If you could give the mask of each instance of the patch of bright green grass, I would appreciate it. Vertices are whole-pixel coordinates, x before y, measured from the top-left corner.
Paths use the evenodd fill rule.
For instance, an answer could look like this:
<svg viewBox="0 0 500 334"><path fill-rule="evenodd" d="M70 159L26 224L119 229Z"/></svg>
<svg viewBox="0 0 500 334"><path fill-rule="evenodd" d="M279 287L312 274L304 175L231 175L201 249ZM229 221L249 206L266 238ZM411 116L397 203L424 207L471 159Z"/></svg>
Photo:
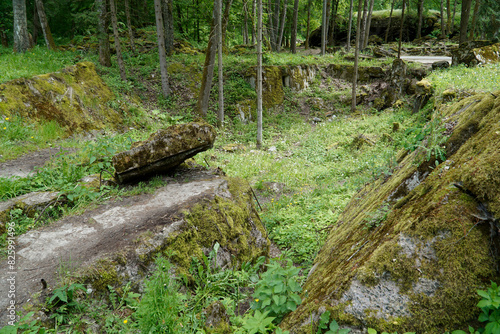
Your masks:
<svg viewBox="0 0 500 334"><path fill-rule="evenodd" d="M414 120L407 111L400 111L354 117L340 115L330 122L324 122L314 126L301 120L293 113L269 116L265 118L264 133L265 150L256 150L254 142L255 124L245 125L246 131L239 130L222 132L214 149L196 158L200 161L211 159L229 175L242 177L248 180L258 190L262 190L266 199L262 204L264 211L259 215L267 225L271 239L283 249L290 249L295 262L311 263L331 227L335 226L339 214L360 187L374 178L388 176L395 165L394 158L398 149L402 146L404 128L409 127ZM377 142L373 146L365 145L357 150L352 144L355 137L363 133ZM246 148L229 154L222 149L228 143L237 143ZM283 193L274 193L265 186L271 183L284 184ZM399 122L403 129L395 133L391 133L393 122ZM242 136L243 131L249 136Z"/></svg>
<svg viewBox="0 0 500 334"><path fill-rule="evenodd" d="M45 47L36 46L24 53L14 53L11 48L0 47L0 76L0 83L19 78L24 78L47 73L58 71L67 66L69 66L86 59L85 54L79 52L63 51L54 51L50 50Z"/></svg>
<svg viewBox="0 0 500 334"><path fill-rule="evenodd" d="M483 66L469 67L462 65L454 66L447 69L433 71L428 77L432 84L435 90L435 95L440 96L445 90L449 89L457 91L493 92L499 90L500 90L500 63L488 64Z"/></svg>

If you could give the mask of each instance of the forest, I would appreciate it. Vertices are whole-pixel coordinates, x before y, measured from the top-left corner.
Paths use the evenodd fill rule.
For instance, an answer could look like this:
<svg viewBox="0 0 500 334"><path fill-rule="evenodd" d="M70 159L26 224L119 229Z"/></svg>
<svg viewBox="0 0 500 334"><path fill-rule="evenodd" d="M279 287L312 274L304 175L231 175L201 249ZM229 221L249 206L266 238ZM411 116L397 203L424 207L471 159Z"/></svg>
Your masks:
<svg viewBox="0 0 500 334"><path fill-rule="evenodd" d="M500 333L500 257L500 193L500 3L496 0L191 0L0 0L0 333L174 333L253 334Z"/></svg>

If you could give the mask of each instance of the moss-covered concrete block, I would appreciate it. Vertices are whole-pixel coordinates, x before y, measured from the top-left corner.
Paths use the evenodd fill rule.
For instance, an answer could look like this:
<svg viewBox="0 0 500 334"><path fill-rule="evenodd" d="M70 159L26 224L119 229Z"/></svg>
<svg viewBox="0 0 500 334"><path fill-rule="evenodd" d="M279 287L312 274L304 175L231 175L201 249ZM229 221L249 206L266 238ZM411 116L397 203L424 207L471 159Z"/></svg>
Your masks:
<svg viewBox="0 0 500 334"><path fill-rule="evenodd" d="M490 226L500 214L500 92L477 94L452 105L442 105L434 117L440 116L451 135L446 143L447 160L437 164L434 156L427 162L427 151L421 148L399 158L401 162L388 179L380 179L365 187L356 194L338 219L341 224L331 232L324 246L318 255L304 287L307 294L298 309L285 318L282 327L296 333L309 333L311 315L330 310L333 318L343 325L361 330L370 326L378 331L396 332L439 333L454 329L466 329L477 320L480 309L476 306L481 297L475 292L479 289L486 289L491 281L500 281L498 269L500 258L497 252L500 242L495 229ZM381 218L373 224L373 217Z"/></svg>
<svg viewBox="0 0 500 334"><path fill-rule="evenodd" d="M116 111L108 106L108 102L114 99L113 93L96 72L94 64L89 62L82 62L64 69L58 72L40 75L28 79L24 78L13 80L0 85L0 114L8 117L15 115L25 118L42 120L55 121L67 128L69 133L104 128L119 129L123 121L122 111Z"/></svg>
<svg viewBox="0 0 500 334"><path fill-rule="evenodd" d="M141 142L134 143L130 150L116 154L112 160L115 171L115 178L121 183L144 178L156 174L162 174L176 167L186 160L192 157L198 153L206 150L212 147L216 137L216 131L212 126L204 122L192 122L190 123L173 125L165 129L162 129L151 135L149 139Z"/></svg>

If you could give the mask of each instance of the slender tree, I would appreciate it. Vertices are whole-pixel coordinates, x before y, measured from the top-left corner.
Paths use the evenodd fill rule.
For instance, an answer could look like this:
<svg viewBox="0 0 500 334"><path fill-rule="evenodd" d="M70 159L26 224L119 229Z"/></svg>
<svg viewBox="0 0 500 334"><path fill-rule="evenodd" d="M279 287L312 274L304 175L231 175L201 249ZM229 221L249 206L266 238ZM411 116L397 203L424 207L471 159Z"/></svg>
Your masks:
<svg viewBox="0 0 500 334"><path fill-rule="evenodd" d="M460 33L459 42L462 43L467 41L467 31L469 20L471 4L472 0L463 0L462 3L461 15L460 26Z"/></svg>
<svg viewBox="0 0 500 334"><path fill-rule="evenodd" d="M393 14L394 4L395 6L395 0L392 0L391 3L391 8L389 18L389 20L385 36L385 43L389 42L388 41L388 36L390 31L392 18Z"/></svg>
<svg viewBox="0 0 500 334"><path fill-rule="evenodd" d="M450 0L446 0L447 2L446 8L447 12L447 21L446 30L446 34L449 35L451 31L451 7Z"/></svg>
<svg viewBox="0 0 500 334"><path fill-rule="evenodd" d="M202 117L206 117L208 109L209 97L212 84L215 61L216 49L217 46L216 41L216 31L215 33L216 25L215 21L217 8L218 7L214 6L213 14L212 25L210 32L208 43L205 55L205 60L200 91L198 99L197 107L197 111Z"/></svg>
<svg viewBox="0 0 500 334"><path fill-rule="evenodd" d="M262 93L262 29L262 19L263 13L262 4L262 0L257 0L257 13L258 17L257 22L257 84L257 134L256 146L259 150L262 146L262 130L263 124L262 120L263 108L262 104L263 100Z"/></svg>
<svg viewBox="0 0 500 334"><path fill-rule="evenodd" d="M311 8L312 0L308 0L307 5L307 15L306 32L306 36L305 49L308 50L309 48L310 27L310 20Z"/></svg>
<svg viewBox="0 0 500 334"><path fill-rule="evenodd" d="M374 0L370 0L369 12L368 12L364 40L363 48L366 48L368 44L370 33L372 16L374 3Z"/></svg>
<svg viewBox="0 0 500 334"><path fill-rule="evenodd" d="M451 31L449 32L453 33L455 30L455 18L457 6L457 0L454 0L453 12L452 16L451 27Z"/></svg>
<svg viewBox="0 0 500 334"><path fill-rule="evenodd" d="M362 18L360 24L359 48L362 49L364 46L365 35L367 20L368 9L368 5L370 0L364 0Z"/></svg>
<svg viewBox="0 0 500 334"><path fill-rule="evenodd" d="M166 58L165 42L164 29L163 17L162 6L161 0L154 0L154 4L156 25L157 39L159 55L160 68L162 88L162 93L164 97L168 97L170 93L170 89L168 79L167 65Z"/></svg>
<svg viewBox="0 0 500 334"><path fill-rule="evenodd" d="M469 35L469 40L473 40L474 38L474 34L476 26L477 18L478 18L478 14L481 3L481 1L479 0L475 0L475 4L473 14L471 26L471 29Z"/></svg>
<svg viewBox="0 0 500 334"><path fill-rule="evenodd" d="M27 23L26 4L25 0L13 0L13 19L14 27L13 31L14 37L14 50L17 52L25 52L29 49L30 45L29 37L27 27Z"/></svg>
<svg viewBox="0 0 500 334"><path fill-rule="evenodd" d="M96 0L96 5L98 12L98 27L99 53L99 62L102 66L111 67L112 65L111 60L110 45L109 40L108 29L109 23L107 17L106 0Z"/></svg>
<svg viewBox="0 0 500 334"><path fill-rule="evenodd" d="M217 12L217 31L218 43L217 41L218 47L218 72L219 94L218 99L219 97L218 119L217 123L219 128L223 128L224 118L224 106L223 83L223 68L222 51L223 47L222 38L222 0L216 0Z"/></svg>
<svg viewBox="0 0 500 334"><path fill-rule="evenodd" d="M41 0L35 0L36 4L36 8L42 29L42 30L47 47L52 50L55 50L56 48L50 29L46 16L44 8L43 1Z"/></svg>
<svg viewBox="0 0 500 334"><path fill-rule="evenodd" d="M120 76L123 81L127 80L126 76L126 72L124 63L121 50L121 46L119 38L119 34L117 20L115 3L114 0L109 0L110 5L111 19L113 29L115 49L116 53L118 66L119 66Z"/></svg>
<svg viewBox="0 0 500 334"><path fill-rule="evenodd" d="M347 39L346 50L348 52L350 51L351 37L352 24L353 10L353 4L354 0L350 0L349 16L348 23ZM358 14L359 16L359 13Z"/></svg>
<svg viewBox="0 0 500 334"><path fill-rule="evenodd" d="M357 82L358 72L359 50L360 40L361 30L360 32L361 18L362 0L358 0L357 26L356 30L355 49L354 72L353 76L352 91L351 111L354 113L356 110L356 103L357 105L356 96Z"/></svg>
<svg viewBox="0 0 500 334"><path fill-rule="evenodd" d="M297 35L298 15L299 0L295 0L294 2L293 17L291 33L291 50L292 54L296 54Z"/></svg>
<svg viewBox="0 0 500 334"><path fill-rule="evenodd" d="M444 39L446 34L446 30L444 18L444 0L440 0L440 11L441 19L440 17L441 31L441 38Z"/></svg>
<svg viewBox="0 0 500 334"><path fill-rule="evenodd" d="M126 17L127 26L131 51L135 54L136 52L135 44L134 40L134 36L132 28L130 10L130 5L129 0L124 0L125 13Z"/></svg>
<svg viewBox="0 0 500 334"><path fill-rule="evenodd" d="M282 14L281 22L281 26L279 30L279 36L276 47L276 51L279 52L280 52L281 47L283 39L283 36L285 28L286 18L287 10L287 6L288 0L284 0L284 6Z"/></svg>
<svg viewBox="0 0 500 334"><path fill-rule="evenodd" d="M321 34L321 55L325 55L326 53L326 44L327 24L327 16L328 18L327 11L327 4L328 0L323 0L323 5L322 20L322 24L321 29L322 27Z"/></svg>
<svg viewBox="0 0 500 334"><path fill-rule="evenodd" d="M173 9L173 5L172 0L163 0L162 9L163 20L164 26L165 42L165 46L166 54L171 55L174 50L174 28Z"/></svg>
<svg viewBox="0 0 500 334"><path fill-rule="evenodd" d="M417 31L417 39L419 39L421 38L421 34L423 21L424 1L425 0L418 0L417 9L418 22Z"/></svg>
<svg viewBox="0 0 500 334"><path fill-rule="evenodd" d="M400 59L401 55L401 49L403 33L404 22L405 4L405 0L403 0L402 3L401 21L399 34L398 49L398 59Z"/></svg>
<svg viewBox="0 0 500 334"><path fill-rule="evenodd" d="M251 29L252 34L251 41L252 45L256 44L256 29L255 25L256 11L256 0L252 0L252 8L251 23L252 31Z"/></svg>

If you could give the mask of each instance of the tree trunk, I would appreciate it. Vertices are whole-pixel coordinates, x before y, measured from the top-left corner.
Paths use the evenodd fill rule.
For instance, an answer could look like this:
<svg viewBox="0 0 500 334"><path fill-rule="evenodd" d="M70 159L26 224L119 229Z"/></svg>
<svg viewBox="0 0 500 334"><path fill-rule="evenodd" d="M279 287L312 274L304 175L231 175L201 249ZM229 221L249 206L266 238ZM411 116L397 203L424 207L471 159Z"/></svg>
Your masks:
<svg viewBox="0 0 500 334"><path fill-rule="evenodd" d="M364 43L366 31L367 17L368 9L368 5L370 0L364 0L363 9L362 20L361 18L360 26L359 47L361 50L364 46Z"/></svg>
<svg viewBox="0 0 500 334"><path fill-rule="evenodd" d="M338 8L339 0L333 0L329 26L328 41L327 45L333 45L335 37L334 39L336 21Z"/></svg>
<svg viewBox="0 0 500 334"><path fill-rule="evenodd" d="M327 23L327 4L328 0L323 0L322 25L321 26L322 29L321 36L321 55L325 55L326 53L326 43Z"/></svg>
<svg viewBox="0 0 500 334"><path fill-rule="evenodd" d="M39 17L42 30L47 47L52 50L56 50L56 48L50 29L46 16L43 3L42 0L35 0L37 12Z"/></svg>
<svg viewBox="0 0 500 334"><path fill-rule="evenodd" d="M168 97L170 93L168 78L167 66L166 57L165 44L164 27L162 5L161 0L154 0L157 39L159 55L160 68L162 89L162 93L164 97Z"/></svg>
<svg viewBox="0 0 500 334"><path fill-rule="evenodd" d="M3 47L8 47L8 41L7 36L3 28L1 26L0 29L0 37L1 43Z"/></svg>
<svg viewBox="0 0 500 334"><path fill-rule="evenodd" d="M281 46L283 40L283 36L285 28L286 19L287 9L288 0L284 0L284 6L281 21L281 26L279 32L279 38L278 38L276 51L279 52L280 52Z"/></svg>
<svg viewBox="0 0 500 334"><path fill-rule="evenodd" d="M298 18L298 14L299 0L295 0L294 2L293 17L291 35L291 50L292 54L296 54L297 34Z"/></svg>
<svg viewBox="0 0 500 334"><path fill-rule="evenodd" d="M174 21L173 16L173 5L172 0L163 0L162 11L163 21L164 25L165 43L165 50L167 55L171 55L174 50L174 29L173 25Z"/></svg>
<svg viewBox="0 0 500 334"><path fill-rule="evenodd" d="M132 53L136 53L134 38L131 21L130 8L129 0L124 0L125 13L126 17L127 26L129 37L130 46Z"/></svg>
<svg viewBox="0 0 500 334"><path fill-rule="evenodd" d="M280 9L280 0L274 0L275 2L273 17L274 26L272 27L274 34L274 39L271 44L273 48L273 51L276 51L279 37L279 31L280 23L279 19Z"/></svg>
<svg viewBox="0 0 500 334"><path fill-rule="evenodd" d="M440 17L441 27L441 38L444 39L445 37L446 32L445 28L444 15L444 0L440 0L440 11L441 19Z"/></svg>
<svg viewBox="0 0 500 334"><path fill-rule="evenodd" d="M371 24L372 14L373 12L374 0L371 0L370 2L370 6L367 18L367 23L365 29L365 34L363 48L366 48L368 44L369 40Z"/></svg>
<svg viewBox="0 0 500 334"><path fill-rule="evenodd" d="M349 19L348 23L347 40L346 51L348 52L350 51L351 37L352 24L353 8L353 4L354 0L350 0ZM359 16L359 13L358 14Z"/></svg>
<svg viewBox="0 0 500 334"><path fill-rule="evenodd" d="M219 93L218 99L219 101L218 115L217 124L220 129L223 127L224 119L224 106L223 83L223 69L222 50L223 46L222 39L222 0L216 0L217 10L217 31L218 43L217 41L218 47L218 79L219 87L218 85Z"/></svg>
<svg viewBox="0 0 500 334"><path fill-rule="evenodd" d="M176 4L177 16L177 25L179 33L183 35L184 34L184 30L182 24L182 19L181 21L182 15L182 13L181 8L179 4Z"/></svg>
<svg viewBox="0 0 500 334"><path fill-rule="evenodd" d="M354 73L353 77L352 90L352 96L351 111L354 113L356 110L356 94L357 82L358 72L359 50L360 40L361 30L360 32L361 18L362 0L358 0L358 4L357 25L356 31L355 48Z"/></svg>
<svg viewBox="0 0 500 334"><path fill-rule="evenodd" d="M447 6L446 4L447 12L447 21L446 34L449 35L451 31L451 7L450 0L447 0Z"/></svg>
<svg viewBox="0 0 500 334"><path fill-rule="evenodd" d="M120 73L120 76L123 81L127 80L126 76L126 72L124 63L121 50L121 46L119 38L119 33L117 23L116 7L115 6L114 0L109 0L110 5L111 19L113 29L114 37L114 41L117 59L118 64Z"/></svg>
<svg viewBox="0 0 500 334"><path fill-rule="evenodd" d="M262 146L262 120L263 108L262 104L263 100L262 91L262 19L263 13L262 4L262 0L257 0L258 11L257 30L257 88L257 135L256 146L259 150Z"/></svg>
<svg viewBox="0 0 500 334"><path fill-rule="evenodd" d="M423 21L424 1L424 0L418 0L417 8L418 16L417 38L418 39L422 38L421 34Z"/></svg>
<svg viewBox="0 0 500 334"><path fill-rule="evenodd" d="M308 0L307 7L307 21L306 34L305 49L307 50L309 49L309 45L310 27L310 14L311 10L310 9L312 0Z"/></svg>
<svg viewBox="0 0 500 334"><path fill-rule="evenodd" d="M214 6L213 16L209 38L209 39L206 51L205 60L201 85L197 106L197 111L202 117L206 117L207 113L210 93L213 77L215 58L217 44L216 43L216 31L215 33L216 25L215 20L217 8Z"/></svg>
<svg viewBox="0 0 500 334"><path fill-rule="evenodd" d="M405 0L403 0L402 4L401 21L399 34L398 51L398 59L400 59L401 55L401 49L403 32L404 22L405 3Z"/></svg>
<svg viewBox="0 0 500 334"><path fill-rule="evenodd" d="M471 4L472 0L463 0L462 3L461 17L460 26L460 33L459 42L462 43L467 41L467 31L470 13Z"/></svg>
<svg viewBox="0 0 500 334"><path fill-rule="evenodd" d="M252 0L252 6L251 25L252 28L251 33L251 43L253 46L256 42L256 29L255 25L256 11L256 1L254 0Z"/></svg>
<svg viewBox="0 0 500 334"><path fill-rule="evenodd" d="M457 4L457 0L454 0L453 12L451 24L451 33L455 32L454 31L455 25L454 26L455 21L455 17Z"/></svg>
<svg viewBox="0 0 500 334"><path fill-rule="evenodd" d="M222 18L222 31L223 41L223 45L225 45L226 35L227 28L229 20L230 10L233 0L226 0L224 8L224 14Z"/></svg>
<svg viewBox="0 0 500 334"><path fill-rule="evenodd" d="M103 66L110 67L112 66L111 59L110 46L108 32L107 33L109 24L107 12L106 7L106 0L96 0L96 5L98 12L99 17L98 24L98 29L99 51L99 63Z"/></svg>
<svg viewBox="0 0 500 334"><path fill-rule="evenodd" d="M30 43L27 27L27 21L26 4L25 0L13 0L13 21L14 25L13 29L14 41L14 49L16 53L25 52L29 49Z"/></svg>
<svg viewBox="0 0 500 334"><path fill-rule="evenodd" d="M242 34L243 40L243 44L248 45L249 43L248 24L248 15L247 2L244 2L243 9L244 14L243 19Z"/></svg>
<svg viewBox="0 0 500 334"><path fill-rule="evenodd" d="M392 0L391 5L391 9L390 13L389 20L385 36L385 43L389 42L388 41L388 36L390 31L392 18L394 6L395 4L395 0Z"/></svg>
<svg viewBox="0 0 500 334"><path fill-rule="evenodd" d="M475 0L475 3L473 15L471 26L471 30L469 36L469 40L473 40L474 38L474 33L478 15L478 13L481 1L479 0Z"/></svg>
<svg viewBox="0 0 500 334"><path fill-rule="evenodd" d="M41 26L40 19L38 15L38 11L35 4L33 12L33 19L32 23L33 28L31 33L32 37L33 45L37 45L38 39L40 35L43 35L42 27Z"/></svg>

